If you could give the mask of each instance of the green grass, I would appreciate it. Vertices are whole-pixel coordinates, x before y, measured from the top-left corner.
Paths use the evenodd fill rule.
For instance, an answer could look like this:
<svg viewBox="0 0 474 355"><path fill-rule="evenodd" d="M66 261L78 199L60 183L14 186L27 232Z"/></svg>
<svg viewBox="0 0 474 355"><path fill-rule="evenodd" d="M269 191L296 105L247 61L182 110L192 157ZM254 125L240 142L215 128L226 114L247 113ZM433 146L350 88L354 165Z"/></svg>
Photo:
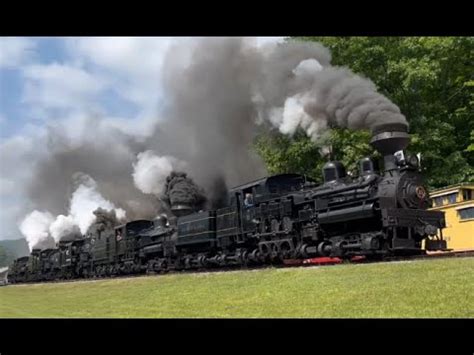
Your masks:
<svg viewBox="0 0 474 355"><path fill-rule="evenodd" d="M474 317L474 258L451 258L394 263L344 265L304 268L267 269L255 271L240 271L213 273L164 275L158 276L48 284L12 285L0 288L0 317L30 317L41 318L98 317L102 318L121 317L187 317L234 317L316 317L370 318L385 317Z"/></svg>

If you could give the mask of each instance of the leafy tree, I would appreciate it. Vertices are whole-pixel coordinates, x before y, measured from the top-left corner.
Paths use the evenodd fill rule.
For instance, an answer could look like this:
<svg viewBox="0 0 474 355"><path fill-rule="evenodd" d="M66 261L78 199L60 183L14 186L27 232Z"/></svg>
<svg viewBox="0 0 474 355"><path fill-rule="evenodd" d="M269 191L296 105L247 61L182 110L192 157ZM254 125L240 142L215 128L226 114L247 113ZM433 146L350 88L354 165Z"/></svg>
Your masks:
<svg viewBox="0 0 474 355"><path fill-rule="evenodd" d="M416 153L421 153L424 174L430 187L438 187L461 182L474 181L474 59L474 37L299 37L292 40L317 41L328 47L332 53L332 65L346 66L359 75L369 78L375 83L379 91L398 105L409 121L412 138L409 150ZM276 132L261 134L257 140L256 148L266 162L271 173L291 171L306 173L316 178L320 176L319 169L327 159L319 154L321 143L313 143L300 132L292 138L284 137ZM333 148L333 158L342 160L349 169L355 168L356 159L374 152L369 145L370 133L362 131L350 131L346 129L335 129L330 132L328 139Z"/></svg>
<svg viewBox="0 0 474 355"><path fill-rule="evenodd" d="M328 160L333 159L342 161L348 171L356 169L358 160L365 156L372 155L373 151L368 143L370 136L369 131L351 131L347 129L336 128L331 130L324 140L317 142L312 142L301 129L292 138L275 132L261 134L258 138L255 145L258 152L263 158L266 163L269 173L274 174L291 172L296 173L305 174L313 178L317 181L321 181L321 171L323 166ZM329 146L332 148L330 153L324 149Z"/></svg>

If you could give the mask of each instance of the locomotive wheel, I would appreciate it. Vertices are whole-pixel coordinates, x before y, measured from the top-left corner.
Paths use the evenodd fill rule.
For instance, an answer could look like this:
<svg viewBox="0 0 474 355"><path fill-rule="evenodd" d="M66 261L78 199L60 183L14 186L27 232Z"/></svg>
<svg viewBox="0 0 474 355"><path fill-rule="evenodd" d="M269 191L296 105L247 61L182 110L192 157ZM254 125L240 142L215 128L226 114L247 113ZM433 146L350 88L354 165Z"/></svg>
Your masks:
<svg viewBox="0 0 474 355"><path fill-rule="evenodd" d="M262 244L260 247L260 251L261 251L260 255L260 259L262 262L266 262L267 260L271 255L271 250L268 244Z"/></svg>
<svg viewBox="0 0 474 355"><path fill-rule="evenodd" d="M248 266L249 260L248 255L248 251L245 250L240 253L239 257L241 265L245 267Z"/></svg>
<svg viewBox="0 0 474 355"><path fill-rule="evenodd" d="M166 272L168 266L167 264L167 260L165 259L161 259L159 262L159 268L160 272Z"/></svg>
<svg viewBox="0 0 474 355"><path fill-rule="evenodd" d="M223 267L224 266L226 266L227 262L227 258L226 254L221 254L218 259L219 263L219 265Z"/></svg>
<svg viewBox="0 0 474 355"><path fill-rule="evenodd" d="M280 261L281 257L280 253L280 249L276 243L272 244L270 256L271 257L271 261L274 262L278 263Z"/></svg>
<svg viewBox="0 0 474 355"><path fill-rule="evenodd" d="M285 241L286 242L281 243L280 248L283 259L287 258L291 258L293 253L292 248L289 242Z"/></svg>
<svg viewBox="0 0 474 355"><path fill-rule="evenodd" d="M259 250L260 249L255 249L249 254L248 259L251 260L252 264L259 264L261 261L261 254Z"/></svg>
<svg viewBox="0 0 474 355"><path fill-rule="evenodd" d="M327 251L331 244L332 243L325 241L319 244L317 250L319 255L324 256L329 256L330 254L331 253ZM344 249L340 248L347 243L344 241L340 241L342 242L336 243L336 249L339 248L342 250Z"/></svg>
<svg viewBox="0 0 474 355"><path fill-rule="evenodd" d="M183 269L182 267L182 263L179 257L175 259L174 264L174 270L175 270L179 271Z"/></svg>
<svg viewBox="0 0 474 355"><path fill-rule="evenodd" d="M202 255L197 258L198 269L199 268L206 268L207 266L207 261L205 256L203 255Z"/></svg>

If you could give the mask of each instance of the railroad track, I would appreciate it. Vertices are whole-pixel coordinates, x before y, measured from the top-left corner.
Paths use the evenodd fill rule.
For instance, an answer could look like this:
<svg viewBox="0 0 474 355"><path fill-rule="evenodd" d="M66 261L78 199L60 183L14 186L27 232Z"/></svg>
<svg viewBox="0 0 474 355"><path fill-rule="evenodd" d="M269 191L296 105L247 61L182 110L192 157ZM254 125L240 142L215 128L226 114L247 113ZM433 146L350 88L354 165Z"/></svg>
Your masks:
<svg viewBox="0 0 474 355"><path fill-rule="evenodd" d="M98 281L110 279L120 279L135 278L168 274L195 274L208 273L257 270L261 270L273 268L307 267L312 266L327 266L339 264L366 264L383 263L418 260L427 260L441 258L470 257L474 257L474 250L465 251L439 252L421 255L411 256L400 256L386 257L380 260L373 260L364 258L360 258L349 260L343 260L339 258L322 257L318 258L300 259L287 259L281 264L275 264L247 267L231 266L208 269L197 269L171 270L164 273L142 273L136 274L118 275L106 277L99 277L71 279L51 280L39 282L27 282L15 284L16 285L49 284L60 283L83 282Z"/></svg>

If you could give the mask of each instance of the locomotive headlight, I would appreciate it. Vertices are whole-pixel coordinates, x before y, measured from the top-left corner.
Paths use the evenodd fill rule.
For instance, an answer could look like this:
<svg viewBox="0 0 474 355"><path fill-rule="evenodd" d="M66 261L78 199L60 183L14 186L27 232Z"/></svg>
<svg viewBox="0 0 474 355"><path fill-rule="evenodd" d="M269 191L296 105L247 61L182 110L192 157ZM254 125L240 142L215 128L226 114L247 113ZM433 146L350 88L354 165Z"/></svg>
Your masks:
<svg viewBox="0 0 474 355"><path fill-rule="evenodd" d="M427 193L424 187L422 186L417 186L415 190L415 192L418 198L421 200L425 199L427 197Z"/></svg>
<svg viewBox="0 0 474 355"><path fill-rule="evenodd" d="M413 167L417 168L419 165L419 161L417 156L415 155L410 155L408 159L408 163Z"/></svg>

